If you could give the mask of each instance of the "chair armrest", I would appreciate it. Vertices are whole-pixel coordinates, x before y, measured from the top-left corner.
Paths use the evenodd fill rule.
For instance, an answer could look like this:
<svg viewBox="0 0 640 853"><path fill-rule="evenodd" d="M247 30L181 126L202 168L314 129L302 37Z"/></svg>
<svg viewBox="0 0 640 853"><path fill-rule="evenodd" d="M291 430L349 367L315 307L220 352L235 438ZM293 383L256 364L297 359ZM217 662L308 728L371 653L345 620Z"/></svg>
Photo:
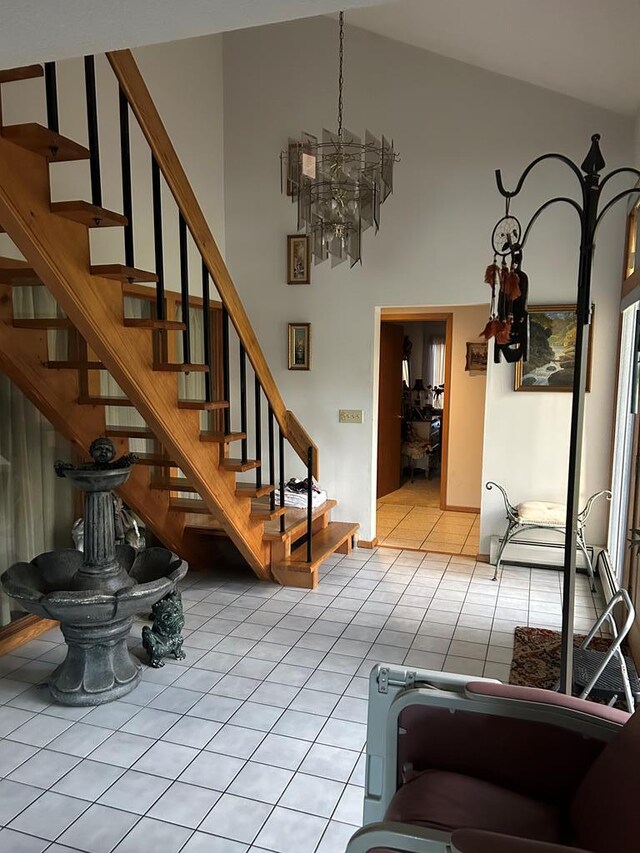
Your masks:
<svg viewBox="0 0 640 853"><path fill-rule="evenodd" d="M600 704L560 693L555 691L505 684L498 682L488 683L484 681L469 681L465 686L466 695L471 699L478 698L486 700L496 699L502 705L506 716L508 707L511 702L526 703L531 709L533 719L537 708L552 715L557 712L557 717L590 718L595 722L611 723L622 727L632 715L626 712Z"/></svg>
<svg viewBox="0 0 640 853"><path fill-rule="evenodd" d="M450 840L450 833L410 824L388 821L368 825L354 833L347 845L345 853L366 853L373 850L396 851L407 851L407 853L444 853Z"/></svg>
<svg viewBox="0 0 640 853"><path fill-rule="evenodd" d="M579 848L505 835L487 831L470 829L462 829L454 832L452 836L452 853L589 853L582 848Z"/></svg>

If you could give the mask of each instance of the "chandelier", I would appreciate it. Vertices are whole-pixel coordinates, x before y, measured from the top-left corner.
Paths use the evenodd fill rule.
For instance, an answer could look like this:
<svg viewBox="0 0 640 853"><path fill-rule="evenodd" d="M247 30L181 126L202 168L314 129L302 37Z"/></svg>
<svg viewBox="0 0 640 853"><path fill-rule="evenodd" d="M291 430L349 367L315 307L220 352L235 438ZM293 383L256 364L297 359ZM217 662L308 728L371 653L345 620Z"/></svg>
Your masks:
<svg viewBox="0 0 640 853"><path fill-rule="evenodd" d="M297 206L297 228L310 236L311 252L317 264L331 256L333 267L349 258L352 266L361 260L361 236L363 231L372 226L378 231L380 222L380 207L393 190L393 165L398 159L391 143L383 136L381 142L366 129L364 141L343 127L344 12L339 12L339 62L337 134L324 129L321 140L305 132L298 141L290 139L287 150L281 152L281 187Z"/></svg>

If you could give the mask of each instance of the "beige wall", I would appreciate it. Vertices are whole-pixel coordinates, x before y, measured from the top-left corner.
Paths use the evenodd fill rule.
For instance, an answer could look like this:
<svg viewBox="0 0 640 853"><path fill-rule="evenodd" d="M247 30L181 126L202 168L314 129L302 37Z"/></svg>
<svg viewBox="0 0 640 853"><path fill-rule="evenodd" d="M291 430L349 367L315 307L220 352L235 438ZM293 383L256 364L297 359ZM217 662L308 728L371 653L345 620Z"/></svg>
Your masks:
<svg viewBox="0 0 640 853"><path fill-rule="evenodd" d="M457 306L452 309L453 317L451 384L449 407L449 442L447 476L447 506L480 509L481 499L486 381L486 373L471 373L465 370L466 356L466 343L480 341L478 335L486 323L488 312L487 305Z"/></svg>

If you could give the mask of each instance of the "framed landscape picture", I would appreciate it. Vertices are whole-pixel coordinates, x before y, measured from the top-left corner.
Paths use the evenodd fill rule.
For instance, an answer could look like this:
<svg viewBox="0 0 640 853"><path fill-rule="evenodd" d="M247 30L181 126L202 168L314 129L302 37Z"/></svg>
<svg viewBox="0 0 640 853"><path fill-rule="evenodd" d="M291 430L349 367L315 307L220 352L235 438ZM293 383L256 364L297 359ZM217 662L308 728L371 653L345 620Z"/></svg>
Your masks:
<svg viewBox="0 0 640 853"><path fill-rule="evenodd" d="M488 351L488 342L466 342L466 359L465 370L471 372L481 372L486 373L487 369Z"/></svg>
<svg viewBox="0 0 640 853"><path fill-rule="evenodd" d="M311 245L309 236L296 234L287 236L287 284L310 284L311 266Z"/></svg>
<svg viewBox="0 0 640 853"><path fill-rule="evenodd" d="M288 328L288 369L293 370L310 370L310 323L289 323Z"/></svg>
<svg viewBox="0 0 640 853"><path fill-rule="evenodd" d="M515 362L515 391L549 391L572 392L575 359L576 319L576 305L545 305L529 307L529 353L527 362ZM592 308L591 323L588 328L588 353L586 369L586 390L590 392L594 317Z"/></svg>

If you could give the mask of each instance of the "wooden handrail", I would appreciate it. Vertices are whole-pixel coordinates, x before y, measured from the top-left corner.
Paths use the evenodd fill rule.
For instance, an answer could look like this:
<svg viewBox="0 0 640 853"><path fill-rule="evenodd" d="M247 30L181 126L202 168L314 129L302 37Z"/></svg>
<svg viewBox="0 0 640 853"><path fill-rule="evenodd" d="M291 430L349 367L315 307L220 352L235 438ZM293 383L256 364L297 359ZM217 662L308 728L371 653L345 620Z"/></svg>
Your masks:
<svg viewBox="0 0 640 853"><path fill-rule="evenodd" d="M153 154L155 159L206 265L283 433L300 458L306 462L308 447L314 447L314 472L317 477L318 449L299 424L287 410L237 291L211 231L140 71L130 50L120 50L106 53L108 60Z"/></svg>

